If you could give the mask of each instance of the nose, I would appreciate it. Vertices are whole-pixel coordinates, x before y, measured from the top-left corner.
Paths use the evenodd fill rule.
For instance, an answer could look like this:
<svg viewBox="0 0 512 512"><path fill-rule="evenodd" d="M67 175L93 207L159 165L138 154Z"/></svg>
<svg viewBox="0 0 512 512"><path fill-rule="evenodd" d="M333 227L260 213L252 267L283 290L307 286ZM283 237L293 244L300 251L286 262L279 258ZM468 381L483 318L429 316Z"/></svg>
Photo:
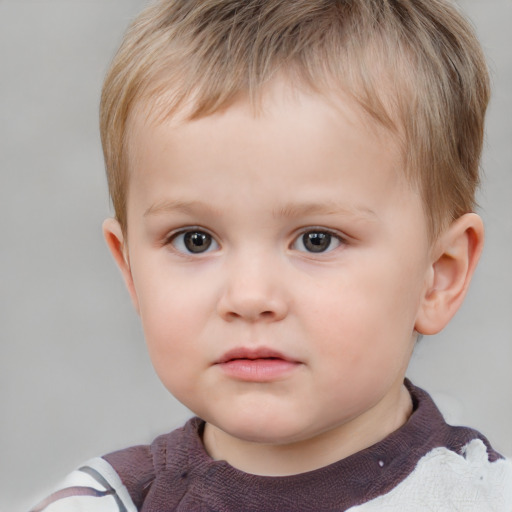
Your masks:
<svg viewBox="0 0 512 512"><path fill-rule="evenodd" d="M254 255L250 258L231 262L225 270L226 274L221 295L218 302L218 313L224 320L229 321L243 320L247 322L273 322L281 320L286 317L289 307L289 302L280 271L276 262L270 262L266 259Z"/></svg>

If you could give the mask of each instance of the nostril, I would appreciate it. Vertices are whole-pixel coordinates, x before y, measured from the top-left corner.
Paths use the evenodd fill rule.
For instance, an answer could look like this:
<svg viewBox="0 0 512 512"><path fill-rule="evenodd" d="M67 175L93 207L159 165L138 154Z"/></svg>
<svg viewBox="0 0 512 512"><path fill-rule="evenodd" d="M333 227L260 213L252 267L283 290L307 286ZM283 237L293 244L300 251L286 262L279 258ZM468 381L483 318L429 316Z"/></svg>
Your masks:
<svg viewBox="0 0 512 512"><path fill-rule="evenodd" d="M286 316L287 309L287 305L284 299L279 296L274 296L269 293L257 292L250 292L245 286L244 288L232 289L225 292L219 299L217 306L217 311L221 317L228 321L233 321L242 319L251 322L256 322L260 321L271 322L278 320Z"/></svg>
<svg viewBox="0 0 512 512"><path fill-rule="evenodd" d="M257 321L271 320L276 317L276 313L271 310L264 310L266 311L257 312L253 314L246 312L245 314L234 311L230 311L226 313L226 318L230 320L234 320L244 318L250 321Z"/></svg>

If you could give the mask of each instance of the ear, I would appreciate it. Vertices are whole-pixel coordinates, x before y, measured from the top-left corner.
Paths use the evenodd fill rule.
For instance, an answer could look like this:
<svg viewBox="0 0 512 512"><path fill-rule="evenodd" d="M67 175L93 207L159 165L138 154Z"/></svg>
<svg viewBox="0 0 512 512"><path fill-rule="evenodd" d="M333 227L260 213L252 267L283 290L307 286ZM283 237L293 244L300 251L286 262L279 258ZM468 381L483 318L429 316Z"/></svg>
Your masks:
<svg viewBox="0 0 512 512"><path fill-rule="evenodd" d="M103 234L109 249L122 274L124 280L137 313L139 313L139 307L128 256L128 251L123 232L118 221L112 218L108 218L102 224Z"/></svg>
<svg viewBox="0 0 512 512"><path fill-rule="evenodd" d="M483 248L484 236L483 222L479 216L473 213L469 213L462 216L451 224L434 243L433 250L432 264L426 290L416 319L415 330L421 334L431 335L439 332L446 326L462 304Z"/></svg>

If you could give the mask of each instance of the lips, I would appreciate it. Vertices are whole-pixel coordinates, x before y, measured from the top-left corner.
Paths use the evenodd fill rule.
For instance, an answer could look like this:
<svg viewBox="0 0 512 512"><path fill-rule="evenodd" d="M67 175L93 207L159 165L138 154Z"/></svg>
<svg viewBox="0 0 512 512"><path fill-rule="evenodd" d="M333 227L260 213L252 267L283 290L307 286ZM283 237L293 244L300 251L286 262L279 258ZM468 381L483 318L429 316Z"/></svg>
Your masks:
<svg viewBox="0 0 512 512"><path fill-rule="evenodd" d="M221 357L217 364L221 364L236 360L242 360L275 359L293 362L293 360L279 352L274 350L263 347L255 348L256 349L239 348L229 351Z"/></svg>
<svg viewBox="0 0 512 512"><path fill-rule="evenodd" d="M229 351L220 358L216 363L226 376L239 380L250 382L268 382L276 380L281 380L289 376L293 371L299 367L301 363L288 357L277 351L267 348L262 347L254 349L239 348Z"/></svg>

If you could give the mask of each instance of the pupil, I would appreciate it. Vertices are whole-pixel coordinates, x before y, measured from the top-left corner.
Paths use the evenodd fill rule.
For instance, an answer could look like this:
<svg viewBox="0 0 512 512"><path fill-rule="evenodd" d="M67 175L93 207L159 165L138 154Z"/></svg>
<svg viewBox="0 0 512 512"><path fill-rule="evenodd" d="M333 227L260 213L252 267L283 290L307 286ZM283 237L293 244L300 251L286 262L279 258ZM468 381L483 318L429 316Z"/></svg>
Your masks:
<svg viewBox="0 0 512 512"><path fill-rule="evenodd" d="M185 234L184 241L186 247L190 252L194 253L198 253L206 251L210 246L212 241L210 236L208 234L200 232L190 232Z"/></svg>
<svg viewBox="0 0 512 512"><path fill-rule="evenodd" d="M313 252L322 252L326 250L329 246L331 241L331 235L327 233L315 232L310 232L303 235L303 241L304 245L308 251Z"/></svg>

